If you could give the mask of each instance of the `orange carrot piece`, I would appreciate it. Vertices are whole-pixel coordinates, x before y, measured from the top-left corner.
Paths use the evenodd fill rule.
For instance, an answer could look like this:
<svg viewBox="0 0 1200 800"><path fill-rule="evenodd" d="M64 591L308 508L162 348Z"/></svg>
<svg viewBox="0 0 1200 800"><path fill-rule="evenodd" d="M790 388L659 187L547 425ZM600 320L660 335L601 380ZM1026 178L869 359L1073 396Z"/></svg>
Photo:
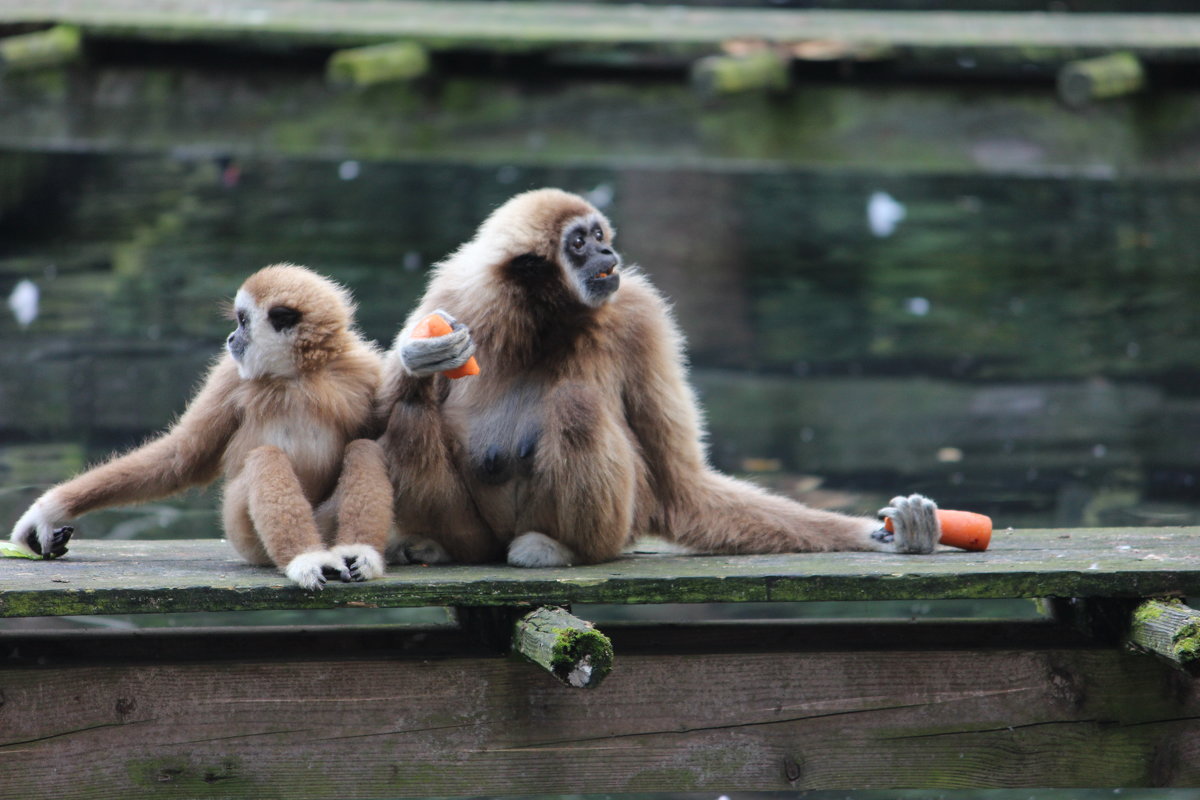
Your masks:
<svg viewBox="0 0 1200 800"><path fill-rule="evenodd" d="M989 547L993 524L991 518L985 515L966 511L938 509L936 513L941 531L939 543L967 550L984 551ZM888 531L894 531L891 518L886 518L884 524Z"/></svg>
<svg viewBox="0 0 1200 800"><path fill-rule="evenodd" d="M437 313L431 313L417 323L410 334L412 338L419 339L437 337L451 333L453 329L447 320ZM449 378L454 379L480 374L480 369L475 358L471 357L468 361L459 367L442 372Z"/></svg>

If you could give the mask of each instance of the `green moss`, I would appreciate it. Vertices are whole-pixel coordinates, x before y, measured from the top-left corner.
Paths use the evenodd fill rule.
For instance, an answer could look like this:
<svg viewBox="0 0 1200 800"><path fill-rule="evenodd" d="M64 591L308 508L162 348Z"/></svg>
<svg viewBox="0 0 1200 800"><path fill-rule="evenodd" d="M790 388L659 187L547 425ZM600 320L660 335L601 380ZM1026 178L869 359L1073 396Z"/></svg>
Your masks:
<svg viewBox="0 0 1200 800"><path fill-rule="evenodd" d="M1190 662L1200 658L1200 623L1194 622L1184 626L1174 638L1173 645L1174 654L1181 663Z"/></svg>
<svg viewBox="0 0 1200 800"><path fill-rule="evenodd" d="M559 629L551 660L555 673L561 677L577 666L582 659L589 658L594 667L606 671L611 667L614 656L613 648L610 639L598 630L582 630L571 628Z"/></svg>

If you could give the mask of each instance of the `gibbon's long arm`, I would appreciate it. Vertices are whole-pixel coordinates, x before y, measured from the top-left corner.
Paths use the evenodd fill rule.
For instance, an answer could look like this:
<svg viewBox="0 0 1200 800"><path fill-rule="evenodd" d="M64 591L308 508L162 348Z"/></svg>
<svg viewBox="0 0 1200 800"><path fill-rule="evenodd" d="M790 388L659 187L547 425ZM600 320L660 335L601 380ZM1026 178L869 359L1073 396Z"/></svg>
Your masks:
<svg viewBox="0 0 1200 800"><path fill-rule="evenodd" d="M117 457L47 491L25 513L14 526L10 539L15 543L38 552L30 543L30 537L36 535L42 552L51 553L53 531L62 522L102 508L148 501L169 495L188 487L209 483L221 473L223 454L238 425L238 415L230 399L239 380L235 363L225 356L212 367L204 384L178 421L166 433L126 454Z"/></svg>
<svg viewBox="0 0 1200 800"><path fill-rule="evenodd" d="M625 313L627 342L623 347L621 390L627 423L638 441L654 494L667 512L690 501L688 489L695 483L694 476L708 468L702 445L704 434L698 404L687 380L682 338L662 299L648 286L627 286L629 308Z"/></svg>

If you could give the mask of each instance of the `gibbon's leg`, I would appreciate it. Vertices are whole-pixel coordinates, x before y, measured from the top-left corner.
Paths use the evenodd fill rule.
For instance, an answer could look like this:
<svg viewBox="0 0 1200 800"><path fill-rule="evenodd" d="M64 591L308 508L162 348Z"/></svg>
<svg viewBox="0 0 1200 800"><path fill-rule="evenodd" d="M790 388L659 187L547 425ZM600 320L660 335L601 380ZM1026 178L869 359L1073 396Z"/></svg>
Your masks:
<svg viewBox="0 0 1200 800"><path fill-rule="evenodd" d="M458 562L481 563L497 560L503 551L491 530L480 516L459 470L452 434L446 429L435 394L437 378L398 375L390 394L397 398L390 412L387 430L379 442L387 460L394 498L396 536L387 548L387 560L393 564Z"/></svg>
<svg viewBox="0 0 1200 800"><path fill-rule="evenodd" d="M223 495L222 509L223 527L230 543L240 556L249 563L258 566L273 566L272 560L255 531L249 512L249 484L253 476L244 471L239 476L226 484Z"/></svg>
<svg viewBox="0 0 1200 800"><path fill-rule="evenodd" d="M301 587L310 590L322 588L328 575L338 577L345 581L351 580L349 569L343 559L326 550L317 529L313 508L305 496L286 454L275 446L263 446L250 451L238 481L245 480L248 515L263 548L272 562Z"/></svg>
<svg viewBox="0 0 1200 800"><path fill-rule="evenodd" d="M530 501L532 525L549 524L550 529L525 531L510 542L507 559L512 566L545 567L595 563L615 558L627 542L632 527L637 468L630 444L622 431L602 409L598 392L579 385L565 384L552 391L543 403L543 432L537 444L535 476L537 482ZM549 520L543 509L551 509Z"/></svg>
<svg viewBox="0 0 1200 800"><path fill-rule="evenodd" d="M343 558L353 580L362 581L383 576L385 568L384 555L392 525L393 513L393 494L383 451L378 442L361 439L348 444L345 451L342 471L334 495L322 507L330 506L336 518L336 544L330 549L334 555Z"/></svg>

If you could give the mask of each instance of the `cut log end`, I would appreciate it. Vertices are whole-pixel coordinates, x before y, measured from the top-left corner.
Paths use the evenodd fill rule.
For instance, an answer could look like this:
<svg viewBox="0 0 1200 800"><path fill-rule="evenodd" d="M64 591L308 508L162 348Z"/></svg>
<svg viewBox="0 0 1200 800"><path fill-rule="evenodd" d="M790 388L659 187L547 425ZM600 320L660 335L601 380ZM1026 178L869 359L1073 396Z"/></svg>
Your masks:
<svg viewBox="0 0 1200 800"><path fill-rule="evenodd" d="M1128 640L1135 649L1154 654L1180 668L1194 670L1200 667L1200 611L1191 608L1178 601L1164 600L1152 600L1142 604L1134 612Z"/></svg>
<svg viewBox="0 0 1200 800"><path fill-rule="evenodd" d="M514 627L513 650L549 671L565 684L577 688L593 688L599 685L611 670L613 661L613 649L610 640L590 623L580 619L559 608L540 608L519 620Z"/></svg>

